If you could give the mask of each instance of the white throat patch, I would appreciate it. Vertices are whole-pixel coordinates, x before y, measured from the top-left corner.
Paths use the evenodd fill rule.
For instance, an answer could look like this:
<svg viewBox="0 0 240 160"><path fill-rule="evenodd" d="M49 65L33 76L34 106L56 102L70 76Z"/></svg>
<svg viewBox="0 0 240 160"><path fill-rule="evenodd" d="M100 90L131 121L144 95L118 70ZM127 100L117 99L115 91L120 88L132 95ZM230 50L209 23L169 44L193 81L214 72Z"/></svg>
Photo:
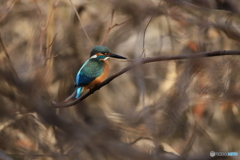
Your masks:
<svg viewBox="0 0 240 160"><path fill-rule="evenodd" d="M110 57L107 57L102 60L106 60Z"/></svg>
<svg viewBox="0 0 240 160"><path fill-rule="evenodd" d="M97 55L94 55L90 57L90 59L97 58Z"/></svg>
<svg viewBox="0 0 240 160"><path fill-rule="evenodd" d="M89 58L91 59L93 59L97 58L97 55L94 55ZM108 59L110 57L105 57L104 59L100 59L104 61Z"/></svg>

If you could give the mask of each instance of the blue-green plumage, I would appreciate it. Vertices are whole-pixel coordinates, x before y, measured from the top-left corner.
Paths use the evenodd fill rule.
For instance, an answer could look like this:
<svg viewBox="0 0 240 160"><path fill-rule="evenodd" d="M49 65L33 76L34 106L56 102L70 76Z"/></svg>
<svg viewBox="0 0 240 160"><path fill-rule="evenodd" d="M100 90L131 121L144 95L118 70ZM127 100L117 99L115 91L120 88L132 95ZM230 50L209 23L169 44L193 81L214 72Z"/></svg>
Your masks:
<svg viewBox="0 0 240 160"><path fill-rule="evenodd" d="M88 59L83 65L78 72L76 76L76 86L83 86L88 84L96 78L101 75L104 69L104 62L100 61L96 59Z"/></svg>
<svg viewBox="0 0 240 160"><path fill-rule="evenodd" d="M79 98L83 89L83 87L77 87L76 92L75 98Z"/></svg>
<svg viewBox="0 0 240 160"><path fill-rule="evenodd" d="M110 49L109 49L105 46L95 46L92 50L90 54L90 57L98 53L111 53Z"/></svg>
<svg viewBox="0 0 240 160"><path fill-rule="evenodd" d="M105 63L99 59L103 59L107 57L105 56L98 56L98 57L90 59L87 60L83 65L78 72L76 76L76 84L75 84L77 87L75 98L78 98L80 95L83 89L82 86L84 86L88 84L94 80L96 78L100 76L103 72Z"/></svg>
<svg viewBox="0 0 240 160"><path fill-rule="evenodd" d="M93 80L95 85L96 80L99 84L99 79L96 78L101 77L101 82L106 76L108 72L108 69L104 71L105 67L108 68L108 64L106 61L108 57L120 58L121 59L125 59L127 58L111 53L110 51L107 47L103 46L95 46L92 50L90 54L90 59L87 60L82 66L78 72L76 76L76 84L75 82L76 89L76 93L75 98L79 98L85 86L88 86L87 88L92 88L88 85L92 86L92 84Z"/></svg>

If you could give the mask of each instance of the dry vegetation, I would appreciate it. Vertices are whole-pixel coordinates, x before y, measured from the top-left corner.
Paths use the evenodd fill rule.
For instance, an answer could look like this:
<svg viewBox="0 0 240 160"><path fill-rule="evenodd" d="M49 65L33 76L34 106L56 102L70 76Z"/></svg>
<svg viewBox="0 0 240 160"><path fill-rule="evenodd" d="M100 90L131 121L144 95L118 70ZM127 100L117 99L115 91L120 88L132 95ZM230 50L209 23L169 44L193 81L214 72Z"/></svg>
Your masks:
<svg viewBox="0 0 240 160"><path fill-rule="evenodd" d="M0 0L0 30L1 34L0 59L0 159L7 160L78 160L102 160L127 159L141 160L214 159L209 156L210 151L240 152L240 107L240 3L236 0L123 0L72 0L72 5L70 0ZM74 77L83 62L88 59L92 46L102 44L109 47L114 53L127 57L128 61L110 59L112 79L108 80L95 90L88 91L80 100L70 99L66 100L74 91ZM239 157L220 157L224 159L239 159ZM225 52L217 52L224 50L236 50Z"/></svg>

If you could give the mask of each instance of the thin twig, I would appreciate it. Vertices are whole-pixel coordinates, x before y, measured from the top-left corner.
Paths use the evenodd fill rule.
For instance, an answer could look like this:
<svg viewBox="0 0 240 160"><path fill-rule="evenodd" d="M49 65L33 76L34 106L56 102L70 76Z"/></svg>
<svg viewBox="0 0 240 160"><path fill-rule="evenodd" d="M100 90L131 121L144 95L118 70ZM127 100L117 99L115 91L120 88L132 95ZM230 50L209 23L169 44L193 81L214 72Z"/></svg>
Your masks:
<svg viewBox="0 0 240 160"><path fill-rule="evenodd" d="M171 45L172 52L173 54L175 49L173 35L170 21L169 20L169 19L165 13L165 15L168 27L169 31L168 29L169 33L169 34L172 46Z"/></svg>
<svg viewBox="0 0 240 160"><path fill-rule="evenodd" d="M109 34L112 29L125 23L131 20L133 18L130 18L127 20L120 23L116 23L113 25L112 26L114 15L114 11L113 9L111 16L110 25L108 26L110 26L105 34L101 43L101 45L103 45L107 38Z"/></svg>
<svg viewBox="0 0 240 160"><path fill-rule="evenodd" d="M189 59L194 59L198 58L211 57L229 55L240 55L240 50L223 50L221 51L205 52L193 54L177 55L166 56L162 56L147 58L143 58L140 60L135 61L131 64L124 68L118 72L114 74L98 85L80 97L79 98L67 103L62 103L52 104L53 108L57 108L70 107L74 105L83 100L93 93L112 81L112 80L126 72L140 65L147 63L162 61L176 60Z"/></svg>
<svg viewBox="0 0 240 160"><path fill-rule="evenodd" d="M59 53L55 55L47 58L45 60L45 65L47 61L47 60L58 57L61 53Z"/></svg>
<svg viewBox="0 0 240 160"><path fill-rule="evenodd" d="M46 30L48 26L52 16L55 9L56 8L55 3L52 5L52 9L49 16L48 17L45 25L43 25L41 29L44 30Z"/></svg>
<svg viewBox="0 0 240 160"><path fill-rule="evenodd" d="M69 100L74 97L75 97L76 91L75 89L74 91L69 97L64 100L64 102L68 101Z"/></svg>
<svg viewBox="0 0 240 160"><path fill-rule="evenodd" d="M45 59L45 63L44 63L46 66L46 62L50 59L58 57L61 53L59 53L53 56L48 57ZM56 33L52 41L45 49L46 50L53 45L53 44L56 38L57 34L58 33Z"/></svg>
<svg viewBox="0 0 240 160"><path fill-rule="evenodd" d="M112 26L111 29L117 26L119 26L131 20L133 18L129 18L129 19L120 23L117 23Z"/></svg>
<svg viewBox="0 0 240 160"><path fill-rule="evenodd" d="M146 26L144 30L143 37L143 50L141 56L144 55L145 55L144 58L145 56L146 58L145 52L145 39L146 31L149 25L153 18L153 17L152 15Z"/></svg>
<svg viewBox="0 0 240 160"><path fill-rule="evenodd" d="M110 26L105 34L105 35L101 43L101 45L103 45L105 41L108 36L108 35L110 32L112 28L112 25L115 11L113 8L111 15L110 25L108 26Z"/></svg>
<svg viewBox="0 0 240 160"><path fill-rule="evenodd" d="M82 21L77 11L77 10L72 2L72 0L69 0L73 9L74 9L74 11L77 16L81 26L84 32L84 33L92 47L94 46L89 36L88 35L88 34L85 29L83 25Z"/></svg>
<svg viewBox="0 0 240 160"><path fill-rule="evenodd" d="M52 16L57 5L59 1L57 0L53 3L52 8L52 9L49 16L48 16L45 24L43 24L43 16L41 11L37 2L37 0L33 0L36 6L38 15L39 15L40 27L41 31L39 41L39 50L38 54L40 57L40 55L43 51L43 43L44 35L48 26ZM56 34L51 44L47 47L45 48L48 49L50 47L54 40L57 34ZM46 63L46 60L45 61Z"/></svg>
<svg viewBox="0 0 240 160"><path fill-rule="evenodd" d="M188 154L192 148L193 144L199 133L197 128L197 124L195 120L195 124L193 130L193 131L188 142L184 148L181 154L180 155L185 158L186 158Z"/></svg>
<svg viewBox="0 0 240 160"><path fill-rule="evenodd" d="M144 30L143 39L143 49L142 56L144 54L145 56L145 37L147 29L154 16L155 15L152 15L146 26ZM159 6L161 2L161 0L158 5Z"/></svg>
<svg viewBox="0 0 240 160"><path fill-rule="evenodd" d="M53 46L53 44L55 40L58 33L56 33L52 41L46 48L47 49L52 46Z"/></svg>
<svg viewBox="0 0 240 160"><path fill-rule="evenodd" d="M145 140L149 140L153 141L151 138L147 137L139 137L133 141L127 144L132 145L134 144L140 140L145 139Z"/></svg>
<svg viewBox="0 0 240 160"><path fill-rule="evenodd" d="M42 19L42 14L37 2L37 0L33 0L37 8L37 12L39 16L39 19Z"/></svg>
<svg viewBox="0 0 240 160"><path fill-rule="evenodd" d="M13 0L10 4L8 8L7 8L5 13L1 15L3 16L0 17L0 23L3 19L4 21L4 19L8 14L13 7L14 5L17 1L18 0Z"/></svg>
<svg viewBox="0 0 240 160"><path fill-rule="evenodd" d="M6 48L3 42L2 37L0 32L0 41L3 51L4 52L7 59L7 63L8 62L11 69L16 79L17 78L19 81L19 77L16 71L13 66L13 64L8 53Z"/></svg>

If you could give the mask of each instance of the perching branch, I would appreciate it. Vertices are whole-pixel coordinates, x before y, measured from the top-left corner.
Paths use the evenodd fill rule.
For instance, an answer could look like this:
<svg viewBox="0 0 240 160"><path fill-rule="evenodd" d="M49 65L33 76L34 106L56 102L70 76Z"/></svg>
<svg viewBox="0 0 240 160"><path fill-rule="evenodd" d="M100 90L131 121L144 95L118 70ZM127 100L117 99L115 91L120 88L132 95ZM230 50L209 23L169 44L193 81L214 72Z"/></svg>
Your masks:
<svg viewBox="0 0 240 160"><path fill-rule="evenodd" d="M101 83L100 84L89 91L88 92L77 99L70 102L65 103L61 103L53 104L54 109L55 108L59 108L70 107L74 105L83 100L93 93L112 81L112 80L126 72L140 65L142 65L148 63L162 61L176 60L189 59L194 59L198 58L211 57L229 55L240 55L240 50L225 50L221 51L205 52L193 54L178 55L162 56L146 58L138 59L140 60L134 61L129 65L118 72L114 74Z"/></svg>

